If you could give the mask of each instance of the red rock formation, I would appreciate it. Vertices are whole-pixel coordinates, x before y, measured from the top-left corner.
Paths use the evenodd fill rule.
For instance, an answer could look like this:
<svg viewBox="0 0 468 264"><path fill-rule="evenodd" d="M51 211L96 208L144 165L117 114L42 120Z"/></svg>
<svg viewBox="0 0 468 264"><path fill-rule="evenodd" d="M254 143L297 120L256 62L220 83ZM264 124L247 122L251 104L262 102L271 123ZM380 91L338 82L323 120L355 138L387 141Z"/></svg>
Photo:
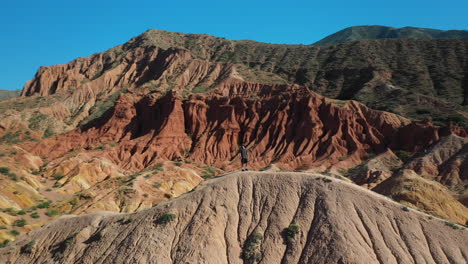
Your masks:
<svg viewBox="0 0 468 264"><path fill-rule="evenodd" d="M417 123L393 114L372 110L359 103L352 101L341 107L325 98L308 91L302 87L233 82L235 86L230 89L223 87L208 95L192 95L184 101L174 91L158 98L153 94L143 97L133 93L121 94L113 110L86 126L62 135L44 140L31 148L33 152L44 157L55 158L73 149L81 147L92 149L104 143L113 141L121 143L116 147L107 150L104 155L124 168L131 169L141 169L153 163L158 159L176 160L185 158L203 164L212 164L219 167L238 162L236 156L239 144L246 144L251 150L251 159L253 167L262 167L274 162L286 168L293 169L317 167L325 169L340 162L346 156L348 161L343 167L353 166L363 161L369 153L380 153L388 147L416 150L433 143L438 139L438 130L429 124ZM228 90L236 94L219 96ZM284 93L285 89L294 92Z"/></svg>

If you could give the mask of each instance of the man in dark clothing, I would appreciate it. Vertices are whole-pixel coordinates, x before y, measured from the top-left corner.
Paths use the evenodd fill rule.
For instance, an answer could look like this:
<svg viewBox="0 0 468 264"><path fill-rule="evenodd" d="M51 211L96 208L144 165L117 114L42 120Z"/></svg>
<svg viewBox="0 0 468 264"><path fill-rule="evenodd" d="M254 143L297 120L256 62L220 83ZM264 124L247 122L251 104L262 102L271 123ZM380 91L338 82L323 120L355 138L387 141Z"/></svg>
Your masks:
<svg viewBox="0 0 468 264"><path fill-rule="evenodd" d="M247 171L248 155L248 151L243 144L240 148L239 152L240 152L242 167L242 171Z"/></svg>

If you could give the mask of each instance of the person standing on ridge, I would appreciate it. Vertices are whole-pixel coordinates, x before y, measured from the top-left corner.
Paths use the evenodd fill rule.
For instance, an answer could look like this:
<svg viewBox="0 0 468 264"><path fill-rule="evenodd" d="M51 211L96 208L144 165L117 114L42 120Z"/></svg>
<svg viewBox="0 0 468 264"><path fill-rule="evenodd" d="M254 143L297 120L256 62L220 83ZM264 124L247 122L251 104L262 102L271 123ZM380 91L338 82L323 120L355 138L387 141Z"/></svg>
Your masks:
<svg viewBox="0 0 468 264"><path fill-rule="evenodd" d="M242 171L247 171L248 155L248 151L245 147L244 145L241 145L239 152L240 152L242 167Z"/></svg>

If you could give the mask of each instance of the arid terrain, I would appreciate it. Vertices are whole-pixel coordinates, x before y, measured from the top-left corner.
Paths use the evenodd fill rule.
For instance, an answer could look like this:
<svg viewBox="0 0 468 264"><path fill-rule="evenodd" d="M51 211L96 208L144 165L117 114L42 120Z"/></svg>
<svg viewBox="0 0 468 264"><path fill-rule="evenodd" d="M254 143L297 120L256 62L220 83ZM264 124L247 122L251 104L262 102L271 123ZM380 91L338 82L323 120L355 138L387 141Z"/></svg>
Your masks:
<svg viewBox="0 0 468 264"><path fill-rule="evenodd" d="M468 231L455 225L450 227L442 220L407 208L386 198L349 183L329 177L302 173L241 172L223 176L200 184L195 191L168 202L162 203L151 209L132 214L100 213L77 217L65 216L41 229L34 231L12 244L13 250L4 255L8 263L39 263L50 260L54 263L144 263L157 259L157 263L178 263L182 262L203 263L326 263L465 263L468 256Z"/></svg>
<svg viewBox="0 0 468 264"><path fill-rule="evenodd" d="M466 225L468 221L468 112L466 107L468 83L468 39L458 34L417 30L408 35L433 34L429 37L381 38L363 28L338 33L323 45L283 45L225 39L212 36L149 30L121 45L85 58L78 58L66 64L41 67L33 79L26 83L20 95L0 102L0 249L0 263L107 263L122 262L145 263L157 256L163 264L193 260L197 263L304 263L466 263L468 259ZM234 173L241 167L238 149L242 143L249 149L249 169L262 172Z"/></svg>

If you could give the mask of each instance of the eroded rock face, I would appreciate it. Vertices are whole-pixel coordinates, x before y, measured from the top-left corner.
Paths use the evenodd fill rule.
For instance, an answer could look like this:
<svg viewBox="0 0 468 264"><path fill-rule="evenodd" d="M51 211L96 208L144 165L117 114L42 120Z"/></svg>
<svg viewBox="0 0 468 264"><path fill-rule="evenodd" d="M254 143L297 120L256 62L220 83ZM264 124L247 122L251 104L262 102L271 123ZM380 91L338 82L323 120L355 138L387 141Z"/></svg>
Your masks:
<svg viewBox="0 0 468 264"><path fill-rule="evenodd" d="M392 176L393 173L403 165L403 162L389 149L384 152L347 171L346 171L345 175L358 185L371 189L383 181Z"/></svg>
<svg viewBox="0 0 468 264"><path fill-rule="evenodd" d="M99 213L78 217L65 217L37 230L11 244L12 250L0 249L5 263L57 262L110 263L144 263L156 261L160 263L188 262L203 263L246 263L255 259L267 263L365 263L404 263L411 262L466 263L468 254L468 237L465 228L457 225L447 226L440 220L410 209L402 211L402 206L376 194L351 184L319 175L290 173L236 173L202 183L196 190L177 199L142 212L131 214ZM286 240L284 229L293 224L298 225L297 231Z"/></svg>
<svg viewBox="0 0 468 264"><path fill-rule="evenodd" d="M189 160L204 164L212 164L217 167L228 166L238 162L236 157L239 144L246 144L251 151L251 159L253 168L259 168L274 162L290 169L320 167L324 170L340 163L342 167L354 166L366 159L369 153L382 153L387 147L402 148L412 151L423 148L438 140L438 129L430 124L421 124L393 114L372 110L356 102L349 102L342 106L337 105L325 98L298 87L296 93L281 93L287 86L269 87L260 87L259 92L264 92L261 98L253 97L249 94L227 97L216 95L193 95L183 101L177 93L168 93L160 98L152 95L142 97L128 93L120 96L113 111L88 126L59 136L44 140L30 147L35 154L55 158L78 147L93 149L109 142L119 142L118 146L103 152L105 156L123 168L140 170L152 164L156 159ZM410 126L412 133L407 133Z"/></svg>
<svg viewBox="0 0 468 264"><path fill-rule="evenodd" d="M437 181L447 186L452 190L461 194L465 191L464 185L465 187L467 185L468 177L467 163L468 140L453 134L443 138L438 142L429 148L423 151L406 165L405 168L413 170L420 175L428 179Z"/></svg>

